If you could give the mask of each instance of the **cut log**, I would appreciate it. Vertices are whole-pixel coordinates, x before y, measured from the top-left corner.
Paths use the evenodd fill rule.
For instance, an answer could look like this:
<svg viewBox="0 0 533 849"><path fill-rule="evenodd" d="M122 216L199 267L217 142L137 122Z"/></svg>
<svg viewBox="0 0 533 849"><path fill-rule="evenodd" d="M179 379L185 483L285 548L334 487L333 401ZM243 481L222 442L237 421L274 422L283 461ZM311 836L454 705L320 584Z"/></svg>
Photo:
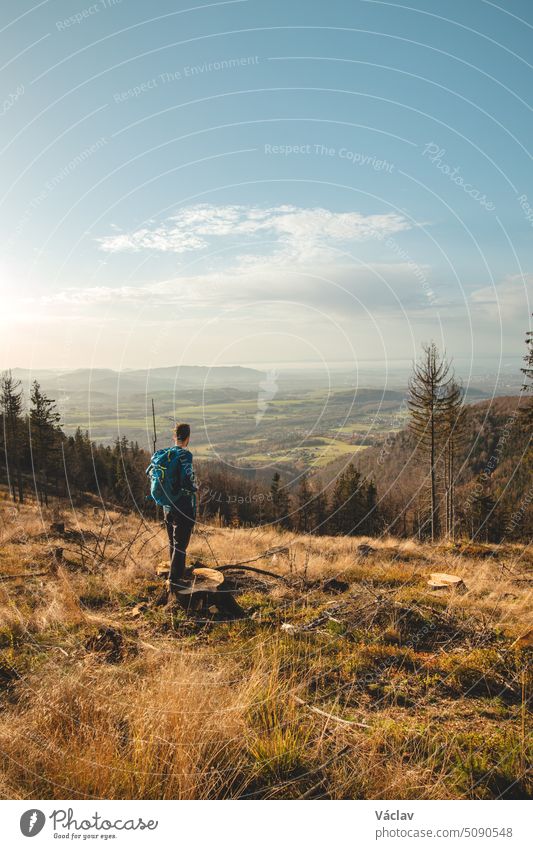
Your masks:
<svg viewBox="0 0 533 849"><path fill-rule="evenodd" d="M467 588L461 577L446 573L431 573L427 585L433 589L453 589L461 592L465 592Z"/></svg>
<svg viewBox="0 0 533 849"><path fill-rule="evenodd" d="M201 606L207 609L213 606L221 613L238 619L244 615L244 611L236 601L233 595L231 586L220 571L206 567L193 568L192 581L185 585L175 593L175 597L179 604L189 613Z"/></svg>

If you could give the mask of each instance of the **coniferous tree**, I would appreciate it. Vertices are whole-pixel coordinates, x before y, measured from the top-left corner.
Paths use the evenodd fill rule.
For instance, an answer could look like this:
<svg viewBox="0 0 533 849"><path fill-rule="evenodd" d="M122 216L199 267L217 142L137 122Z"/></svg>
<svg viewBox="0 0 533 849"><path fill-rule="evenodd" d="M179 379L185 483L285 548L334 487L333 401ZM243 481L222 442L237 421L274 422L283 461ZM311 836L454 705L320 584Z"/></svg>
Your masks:
<svg viewBox="0 0 533 849"><path fill-rule="evenodd" d="M272 521L284 528L289 528L291 524L289 513L290 513L290 502L288 494L283 484L279 473L275 472L272 479L270 487L271 505L271 517Z"/></svg>
<svg viewBox="0 0 533 849"><path fill-rule="evenodd" d="M367 513L365 496L366 484L352 463L337 478L333 491L331 508L330 529L334 534L351 535L364 533L362 526Z"/></svg>
<svg viewBox="0 0 533 849"><path fill-rule="evenodd" d="M24 502L23 482L21 460L22 454L23 430L22 421L23 395L21 381L13 378L11 371L5 371L2 375L0 381L0 402L2 411L3 427L3 438L6 470L9 490L14 501Z"/></svg>
<svg viewBox="0 0 533 849"><path fill-rule="evenodd" d="M377 533L379 521L377 501L377 489L375 484L372 480L367 482L366 487L366 515L364 525L365 532L371 536Z"/></svg>
<svg viewBox="0 0 533 849"><path fill-rule="evenodd" d="M409 382L409 394L408 403L410 414L410 428L417 441L417 449L426 459L429 480L431 517L430 521L431 539L435 541L440 535L440 519L438 505L437 480L437 466L440 436L447 404L446 400L453 377L450 372L450 367L445 358L441 358L435 343L423 347L423 355L421 361L414 364L412 377Z"/></svg>
<svg viewBox="0 0 533 849"><path fill-rule="evenodd" d="M327 494L323 489L319 489L319 491L314 494L313 503L313 532L318 535L324 535L327 531L328 513L328 499Z"/></svg>
<svg viewBox="0 0 533 849"><path fill-rule="evenodd" d="M297 493L297 502L296 525L297 529L302 533L310 533L313 529L313 503L312 505L313 494L309 485L308 479L305 473L301 478Z"/></svg>
<svg viewBox="0 0 533 849"><path fill-rule="evenodd" d="M51 460L57 452L58 431L60 416L57 411L55 401L46 397L37 381L34 380L30 398L31 402L29 422L30 428L30 454L35 487L39 500L48 504L48 481L51 469Z"/></svg>
<svg viewBox="0 0 533 849"><path fill-rule="evenodd" d="M472 500L471 509L471 540L488 542L494 540L494 531L491 520L493 520L496 502L489 487L484 487L482 492L476 494Z"/></svg>
<svg viewBox="0 0 533 849"><path fill-rule="evenodd" d="M121 438L116 438L113 450L114 464L114 480L113 484L114 494L122 504L131 501L130 480L128 457L128 439L124 436Z"/></svg>

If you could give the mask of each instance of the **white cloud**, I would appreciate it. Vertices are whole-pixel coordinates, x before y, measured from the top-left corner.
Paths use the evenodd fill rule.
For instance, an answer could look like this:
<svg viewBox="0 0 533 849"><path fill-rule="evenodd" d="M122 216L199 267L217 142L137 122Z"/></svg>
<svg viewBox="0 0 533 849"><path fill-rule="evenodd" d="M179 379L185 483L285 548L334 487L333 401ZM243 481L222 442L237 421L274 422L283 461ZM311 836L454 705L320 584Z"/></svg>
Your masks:
<svg viewBox="0 0 533 849"><path fill-rule="evenodd" d="M189 315L202 311L206 314L226 307L231 308L276 301L311 307L333 314L376 312L388 312L398 309L400 304L407 309L425 308L427 299L418 280L407 263L375 263L362 266L327 262L303 265L276 264L262 258L253 262L242 263L225 270L134 285L68 288L39 299L43 306L57 305L67 307L85 306L96 309L106 306L124 310L129 306L135 311L142 307L160 308L165 305L182 305Z"/></svg>
<svg viewBox="0 0 533 849"><path fill-rule="evenodd" d="M113 253L145 250L180 254L209 247L216 238L237 237L240 242L249 238L253 247L259 237L274 242L274 252L285 258L300 257L307 260L314 254L327 252L330 247L395 233L410 229L410 224L403 216L393 213L366 215L356 212L335 212L322 208L301 208L290 205L265 208L236 205L216 206L203 204L185 208L159 224L153 223L129 233L117 233L97 239L102 250Z"/></svg>
<svg viewBox="0 0 533 849"><path fill-rule="evenodd" d="M533 273L522 275L509 275L496 285L484 287L473 292L470 299L476 310L492 320L499 316L506 320L521 319L526 323L528 315L533 308Z"/></svg>

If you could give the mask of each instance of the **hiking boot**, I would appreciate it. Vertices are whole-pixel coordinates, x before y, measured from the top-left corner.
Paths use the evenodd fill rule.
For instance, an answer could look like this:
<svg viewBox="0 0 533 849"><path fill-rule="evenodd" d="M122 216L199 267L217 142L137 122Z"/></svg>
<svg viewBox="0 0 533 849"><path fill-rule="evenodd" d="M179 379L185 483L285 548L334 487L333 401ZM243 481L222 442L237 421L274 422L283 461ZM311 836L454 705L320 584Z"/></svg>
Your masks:
<svg viewBox="0 0 533 849"><path fill-rule="evenodd" d="M169 594L172 595L181 590L186 589L190 587L191 582L185 576L173 582L169 581L168 586Z"/></svg>

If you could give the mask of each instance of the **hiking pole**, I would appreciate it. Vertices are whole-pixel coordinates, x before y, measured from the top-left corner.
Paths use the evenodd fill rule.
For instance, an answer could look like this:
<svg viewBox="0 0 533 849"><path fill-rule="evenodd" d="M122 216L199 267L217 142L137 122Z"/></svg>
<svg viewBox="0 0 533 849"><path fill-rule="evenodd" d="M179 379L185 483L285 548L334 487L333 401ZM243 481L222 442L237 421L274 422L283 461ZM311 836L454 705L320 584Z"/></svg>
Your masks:
<svg viewBox="0 0 533 849"><path fill-rule="evenodd" d="M156 428L155 411L154 400L152 397L151 402L152 411L153 431L153 455L156 451L157 439L157 433ZM159 507L156 503L155 514L156 512L156 522L159 521Z"/></svg>
<svg viewBox="0 0 533 849"><path fill-rule="evenodd" d="M152 397L151 402L152 409L153 431L153 454L156 451L157 437L156 427L155 414L154 400Z"/></svg>

